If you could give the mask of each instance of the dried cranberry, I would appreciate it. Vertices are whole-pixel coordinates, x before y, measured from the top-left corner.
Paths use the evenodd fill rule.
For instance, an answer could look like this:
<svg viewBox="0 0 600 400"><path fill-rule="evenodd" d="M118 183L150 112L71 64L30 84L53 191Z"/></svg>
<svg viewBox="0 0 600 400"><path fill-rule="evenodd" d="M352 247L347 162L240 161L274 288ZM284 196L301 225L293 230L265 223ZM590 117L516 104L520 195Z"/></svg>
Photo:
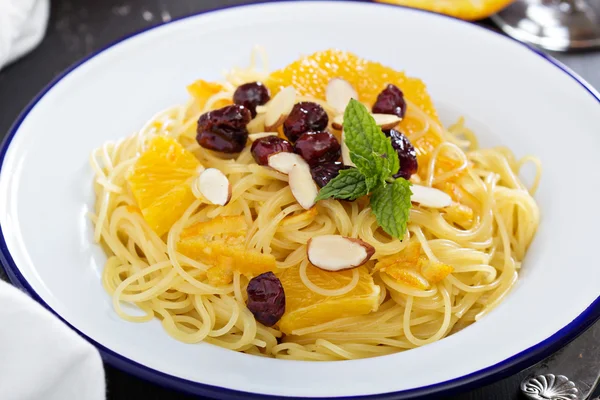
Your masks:
<svg viewBox="0 0 600 400"><path fill-rule="evenodd" d="M347 169L352 167L345 166L340 162L330 162L324 163L311 167L311 174L315 182L319 187L323 187L327 185L331 180L338 176L340 171L343 169Z"/></svg>
<svg viewBox="0 0 600 400"><path fill-rule="evenodd" d="M341 147L335 136L325 130L321 132L308 132L299 137L295 144L295 152L305 159L309 165L313 166L321 163L330 162L338 160L341 154Z"/></svg>
<svg viewBox="0 0 600 400"><path fill-rule="evenodd" d="M405 179L410 179L411 175L417 172L418 168L417 154L413 146L405 135L398 131L393 129L392 129L385 133L390 137L392 145L398 154L400 163L400 169L393 177L396 178L401 177Z"/></svg>
<svg viewBox="0 0 600 400"><path fill-rule="evenodd" d="M257 106L266 104L270 99L269 89L260 82L252 82L241 85L234 91L233 100L234 103L245 107L250 110L253 118L256 116L256 108Z"/></svg>
<svg viewBox="0 0 600 400"><path fill-rule="evenodd" d="M328 116L324 109L319 104L311 102L301 102L296 104L295 104L291 112L285 121L283 127L284 133L289 140L295 142L303 133L311 131L322 131L327 127L329 120Z"/></svg>
<svg viewBox="0 0 600 400"><path fill-rule="evenodd" d="M379 94L375 103L373 106L372 111L374 113L391 114L396 115L401 118L405 116L407 106L402 92L396 85L388 84L386 88Z"/></svg>
<svg viewBox="0 0 600 400"><path fill-rule="evenodd" d="M239 105L231 105L220 109L208 112L200 116L197 127L197 140L199 145L207 149L228 153L237 153L242 151L245 147L248 136L248 132L246 126L251 120L251 114L249 110L243 106Z"/></svg>
<svg viewBox="0 0 600 400"><path fill-rule="evenodd" d="M280 281L273 272L266 272L251 279L247 287L247 307L253 314L256 320L266 326L271 326L278 322L284 313L285 309L285 295L283 287Z"/></svg>
<svg viewBox="0 0 600 400"><path fill-rule="evenodd" d="M256 139L251 146L251 152L256 162L260 165L268 165L268 159L271 155L282 152L294 152L293 146L289 142L274 135Z"/></svg>

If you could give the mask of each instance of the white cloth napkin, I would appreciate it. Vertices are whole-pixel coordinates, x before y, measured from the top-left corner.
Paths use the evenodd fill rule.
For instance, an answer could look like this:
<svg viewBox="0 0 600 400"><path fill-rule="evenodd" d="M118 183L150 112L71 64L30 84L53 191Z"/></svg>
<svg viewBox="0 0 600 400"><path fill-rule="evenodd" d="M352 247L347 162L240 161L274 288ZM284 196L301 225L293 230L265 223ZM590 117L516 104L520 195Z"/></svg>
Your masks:
<svg viewBox="0 0 600 400"><path fill-rule="evenodd" d="M105 386L103 365L98 352L95 348L44 308L20 291L4 282L0 281L0 400L105 400ZM49 12L49 0L0 0L0 68L29 52L41 42L46 29Z"/></svg>
<svg viewBox="0 0 600 400"><path fill-rule="evenodd" d="M105 400L105 386L103 365L98 352L95 348L44 308L18 289L0 280L0 400Z"/></svg>
<svg viewBox="0 0 600 400"><path fill-rule="evenodd" d="M38 45L41 41L44 35L46 29L49 13L49 0L0 0L0 69L5 65L24 55Z"/></svg>

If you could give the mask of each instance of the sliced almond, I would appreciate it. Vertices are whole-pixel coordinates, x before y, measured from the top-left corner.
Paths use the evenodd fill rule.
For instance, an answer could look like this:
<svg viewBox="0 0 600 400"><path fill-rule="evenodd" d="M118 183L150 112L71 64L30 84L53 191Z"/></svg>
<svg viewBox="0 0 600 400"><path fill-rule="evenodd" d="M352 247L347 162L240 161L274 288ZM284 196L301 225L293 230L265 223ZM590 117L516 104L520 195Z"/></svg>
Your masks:
<svg viewBox="0 0 600 400"><path fill-rule="evenodd" d="M342 158L343 164L347 166L356 167L356 166L352 161L350 157L350 152L348 147L345 142L345 135L343 131L342 130L341 144L341 148Z"/></svg>
<svg viewBox="0 0 600 400"><path fill-rule="evenodd" d="M265 106L263 105L260 105L256 106L256 113L259 114L264 114L269 109Z"/></svg>
<svg viewBox="0 0 600 400"><path fill-rule="evenodd" d="M309 239L307 246L307 257L312 264L324 270L331 271L338 271L357 267L366 263L373 255L375 251L374 247L367 243L359 239L345 237L340 235L324 235Z"/></svg>
<svg viewBox="0 0 600 400"><path fill-rule="evenodd" d="M333 118L332 123L332 127L337 130L342 130L343 128L343 114L339 114Z"/></svg>
<svg viewBox="0 0 600 400"><path fill-rule="evenodd" d="M247 128L248 132L253 133L261 133L265 131L264 123L265 119L265 114L259 114L254 118L247 124Z"/></svg>
<svg viewBox="0 0 600 400"><path fill-rule="evenodd" d="M380 114L376 113L372 115L376 124L383 130L391 129L395 127L400 123L402 119L395 115L389 114Z"/></svg>
<svg viewBox="0 0 600 400"><path fill-rule="evenodd" d="M376 124L383 130L391 129L395 127L400 123L402 119L395 115L389 114L384 114L374 113L376 114L371 114L374 119ZM337 130L343 130L343 114L338 114L332 121L332 127Z"/></svg>
<svg viewBox="0 0 600 400"><path fill-rule="evenodd" d="M412 194L411 201L418 203L423 206L433 208L443 208L452 205L452 199L449 195L442 191L434 188L418 185L413 184L411 187Z"/></svg>
<svg viewBox="0 0 600 400"><path fill-rule="evenodd" d="M326 101L331 106L339 113L343 113L351 98L358 99L358 94L352 85L346 80L339 78L332 78L329 82L326 88Z"/></svg>
<svg viewBox="0 0 600 400"><path fill-rule="evenodd" d="M306 161L301 157L298 154L286 152L281 152L269 156L268 161L268 165L279 172L286 174L289 174L291 170L294 165L307 165Z"/></svg>
<svg viewBox="0 0 600 400"><path fill-rule="evenodd" d="M292 110L296 100L296 91L293 87L289 86L280 91L267 105L267 110L265 114L265 131L275 132L279 126L282 125L289 114Z"/></svg>
<svg viewBox="0 0 600 400"><path fill-rule="evenodd" d="M308 164L304 163L305 164L294 164L288 175L289 179L288 180L291 191L297 202L306 210L311 209L315 204L315 200L318 194L318 189L312 177Z"/></svg>
<svg viewBox="0 0 600 400"><path fill-rule="evenodd" d="M248 137L249 140L253 142L258 139L271 136L276 136L276 133L272 132L259 132L257 133L249 134Z"/></svg>
<svg viewBox="0 0 600 400"><path fill-rule="evenodd" d="M208 168L203 171L198 178L198 188L201 194L212 204L224 206L230 201L232 193L231 186L227 177L219 170L215 168Z"/></svg>

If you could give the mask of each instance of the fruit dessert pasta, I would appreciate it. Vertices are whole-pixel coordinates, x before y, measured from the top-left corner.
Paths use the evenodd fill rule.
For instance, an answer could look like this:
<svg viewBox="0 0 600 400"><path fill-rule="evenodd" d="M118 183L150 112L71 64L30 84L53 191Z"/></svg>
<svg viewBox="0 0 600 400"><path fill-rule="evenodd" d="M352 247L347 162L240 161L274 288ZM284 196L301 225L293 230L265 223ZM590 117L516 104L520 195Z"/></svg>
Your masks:
<svg viewBox="0 0 600 400"><path fill-rule="evenodd" d="M205 342L254 355L301 360L343 360L384 355L432 343L477 321L504 299L517 279L522 261L536 231L541 215L533 197L540 179L540 163L533 157L518 159L506 148L480 149L475 134L460 121L448 128L442 126L423 81L341 50L326 50L304 57L273 73L257 66L261 52L254 53L250 68L229 70L223 82L196 81L189 85L190 101L158 113L134 135L96 149L91 156L97 200L93 218L96 238L108 255L102 281L118 315L135 323L159 318L167 334L186 343ZM526 187L518 173L528 161L536 165L537 175L531 187ZM135 304L142 312L128 312L123 304Z"/></svg>

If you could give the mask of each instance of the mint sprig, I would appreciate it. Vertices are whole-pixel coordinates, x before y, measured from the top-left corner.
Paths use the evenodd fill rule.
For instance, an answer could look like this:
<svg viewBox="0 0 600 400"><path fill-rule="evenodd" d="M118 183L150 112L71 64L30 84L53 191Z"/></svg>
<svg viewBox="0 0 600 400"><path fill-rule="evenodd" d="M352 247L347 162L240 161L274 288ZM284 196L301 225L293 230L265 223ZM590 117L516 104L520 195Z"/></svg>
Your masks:
<svg viewBox="0 0 600 400"><path fill-rule="evenodd" d="M356 165L355 169L342 170L339 175L319 191L316 201L332 197L338 199L352 200L371 193L370 203L372 211L375 215L378 223L386 233L401 240L405 234L411 205L411 198L410 182L402 178L393 179L393 175L400 169L399 158L390 141L376 124L373 118L364 105L352 98L344 111L344 129L345 143L349 149L351 161Z"/></svg>
<svg viewBox="0 0 600 400"><path fill-rule="evenodd" d="M334 197L338 199L350 200L354 200L367 194L368 192L365 177L358 169L354 169L341 170L338 176L321 189L315 201L326 199L330 197Z"/></svg>
<svg viewBox="0 0 600 400"><path fill-rule="evenodd" d="M345 142L350 151L350 157L352 161L364 176L367 183L367 187L369 191L384 183L387 178L398 171L399 167L399 161L398 156L390 141L376 124L372 116L362 104L356 100L352 99L347 106L344 113L344 130Z"/></svg>
<svg viewBox="0 0 600 400"><path fill-rule="evenodd" d="M392 184L385 184L377 188L371 193L370 204L379 225L390 235L397 238L402 238L406 230L411 206L411 202L410 198L412 194L410 187L410 182L402 178L394 180Z"/></svg>

